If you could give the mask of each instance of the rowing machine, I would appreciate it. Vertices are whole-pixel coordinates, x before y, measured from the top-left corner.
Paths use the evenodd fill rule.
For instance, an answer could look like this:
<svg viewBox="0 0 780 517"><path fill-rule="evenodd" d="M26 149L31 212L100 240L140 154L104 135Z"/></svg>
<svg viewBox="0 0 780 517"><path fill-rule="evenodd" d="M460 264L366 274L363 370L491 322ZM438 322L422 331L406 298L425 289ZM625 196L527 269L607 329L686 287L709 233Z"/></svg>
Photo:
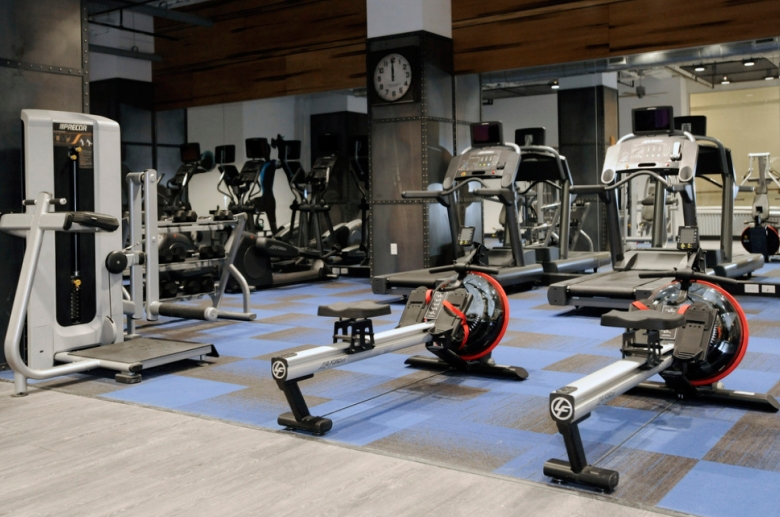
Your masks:
<svg viewBox="0 0 780 517"><path fill-rule="evenodd" d="M658 290L646 300L632 304L630 312L612 311L602 316L601 325L626 328L621 349L623 359L550 394L550 413L564 439L569 461L550 459L544 464L544 474L559 482L569 481L609 491L618 486L619 472L588 465L578 426L598 406L634 388L638 388L650 394L669 394L681 399L699 398L712 400L723 405L738 405L775 413L780 407L771 395L723 389L720 381L736 368L744 356L748 342L748 328L745 314L735 299L712 281L725 284L735 282L730 279L710 276L688 269L640 274L643 278L672 277L677 281ZM645 382L657 373L665 382Z"/></svg>
<svg viewBox="0 0 780 517"><path fill-rule="evenodd" d="M340 318L334 324L333 345L285 354L272 358L272 375L285 395L292 411L279 416L278 423L288 428L323 434L332 428L332 419L311 415L297 382L313 377L315 373L413 346L423 344L452 369L524 380L529 374L521 367L495 365L490 357L492 351L504 335L509 319L509 304L503 289L490 275L494 270L473 264L480 250L475 249L467 263L455 265L457 276L443 283L433 290L420 288L410 294L398 327L394 329L374 334L371 318L391 314L390 306L372 302L338 303L319 307L317 315Z"/></svg>

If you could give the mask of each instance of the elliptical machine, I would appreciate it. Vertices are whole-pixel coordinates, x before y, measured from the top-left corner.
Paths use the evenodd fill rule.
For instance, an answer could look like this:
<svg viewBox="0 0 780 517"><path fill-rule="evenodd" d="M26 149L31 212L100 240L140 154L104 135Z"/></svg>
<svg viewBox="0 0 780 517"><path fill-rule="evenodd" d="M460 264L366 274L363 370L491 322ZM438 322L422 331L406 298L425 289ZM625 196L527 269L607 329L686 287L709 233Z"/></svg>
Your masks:
<svg viewBox="0 0 780 517"><path fill-rule="evenodd" d="M551 393L549 404L550 414L565 442L569 461L550 459L544 464L544 474L559 482L571 481L611 492L620 480L618 472L588 464L578 426L598 406L632 389L641 390L642 394L667 395L682 399L704 399L725 405L736 405L776 413L780 406L771 395L724 389L720 381L734 371L745 355L748 343L748 323L744 312L735 299L712 281L725 285L738 284L736 280L702 274L704 258L699 246L697 227L681 227L678 236L678 249L694 256L694 268L678 268L667 271L649 271L638 274L640 278L671 278L675 281L656 290L645 300L632 302L629 312L613 310L601 317L601 326L625 328L621 350L621 360ZM656 373L663 377L663 382L645 382Z"/></svg>
<svg viewBox="0 0 780 517"><path fill-rule="evenodd" d="M215 165L214 154L208 151L201 154L199 143L188 143L180 145L180 158L182 163L177 170L173 178L169 179L164 188L158 187L158 198L159 202L158 213L162 216L172 217L175 222L194 222L197 218L197 214L193 212L189 199L189 183L194 175L211 171Z"/></svg>
<svg viewBox="0 0 780 517"><path fill-rule="evenodd" d="M276 170L276 161L270 159L271 148L266 138L250 138L245 141L247 160L240 171L232 164L235 160L235 145L218 146L215 151L221 176L217 187L218 191L229 199L228 209L233 213L245 213L248 217L246 231L254 233L264 230L261 214L266 214L272 235L277 233L276 202L273 192L273 187Z"/></svg>

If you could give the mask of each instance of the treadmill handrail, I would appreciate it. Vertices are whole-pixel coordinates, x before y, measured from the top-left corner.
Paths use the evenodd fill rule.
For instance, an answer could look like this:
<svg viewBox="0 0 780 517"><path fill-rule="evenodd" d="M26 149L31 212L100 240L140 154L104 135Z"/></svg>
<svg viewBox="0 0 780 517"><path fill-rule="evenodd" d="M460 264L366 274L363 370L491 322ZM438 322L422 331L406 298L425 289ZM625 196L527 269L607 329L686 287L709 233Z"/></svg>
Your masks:
<svg viewBox="0 0 780 517"><path fill-rule="evenodd" d="M671 186L670 182L655 172L648 170L639 170L611 185L602 184L594 185L573 185L569 188L571 193L590 194L611 190L614 190L626 183L627 183L637 176L642 175L647 175L654 178L666 187Z"/></svg>
<svg viewBox="0 0 780 517"><path fill-rule="evenodd" d="M472 177L457 182L454 186L447 189L435 190L417 190L403 191L401 197L405 199L414 198L436 198L446 196L453 193L469 183L473 182L477 182L484 186L486 186L481 178Z"/></svg>

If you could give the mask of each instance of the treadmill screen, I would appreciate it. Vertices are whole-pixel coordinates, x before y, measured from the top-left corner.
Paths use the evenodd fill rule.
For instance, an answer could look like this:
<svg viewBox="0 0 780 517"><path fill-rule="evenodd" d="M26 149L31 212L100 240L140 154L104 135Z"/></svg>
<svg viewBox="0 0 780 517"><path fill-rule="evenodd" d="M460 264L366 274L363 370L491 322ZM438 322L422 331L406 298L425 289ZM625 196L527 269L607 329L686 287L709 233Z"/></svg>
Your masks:
<svg viewBox="0 0 780 517"><path fill-rule="evenodd" d="M187 163L196 162L200 160L200 148L199 143L190 143L186 144L182 144L180 147L180 158L182 162Z"/></svg>
<svg viewBox="0 0 780 517"><path fill-rule="evenodd" d="M672 132L674 129L674 123L673 110L671 106L664 106L653 108L641 108L633 110L633 134L654 134L666 132Z"/></svg>
<svg viewBox="0 0 780 517"><path fill-rule="evenodd" d="M472 146L478 147L498 145L503 145L502 124L499 122L485 122L483 123L475 123L470 125L471 133L471 138Z"/></svg>

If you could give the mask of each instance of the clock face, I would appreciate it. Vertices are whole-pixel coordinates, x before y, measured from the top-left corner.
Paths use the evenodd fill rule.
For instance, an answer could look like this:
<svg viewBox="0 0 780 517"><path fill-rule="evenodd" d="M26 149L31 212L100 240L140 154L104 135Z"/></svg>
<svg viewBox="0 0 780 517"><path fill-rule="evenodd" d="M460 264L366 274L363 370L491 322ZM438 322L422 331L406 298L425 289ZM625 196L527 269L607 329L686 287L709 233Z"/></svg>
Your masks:
<svg viewBox="0 0 780 517"><path fill-rule="evenodd" d="M412 70L409 61L402 55L395 53L391 53L382 58L376 66L373 79L376 92L383 100L392 102L400 99L407 93L411 86L412 82Z"/></svg>

